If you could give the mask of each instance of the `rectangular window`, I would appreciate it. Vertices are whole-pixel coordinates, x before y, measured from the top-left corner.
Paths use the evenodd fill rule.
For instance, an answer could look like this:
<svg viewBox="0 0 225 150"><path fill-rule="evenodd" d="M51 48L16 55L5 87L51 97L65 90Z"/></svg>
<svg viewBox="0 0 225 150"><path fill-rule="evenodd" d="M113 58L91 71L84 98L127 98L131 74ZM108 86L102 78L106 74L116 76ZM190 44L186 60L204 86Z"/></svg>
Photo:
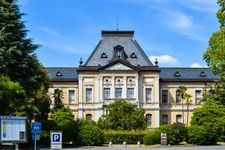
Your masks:
<svg viewBox="0 0 225 150"><path fill-rule="evenodd" d="M201 90L196 90L195 93L195 103L197 104L201 104L201 99L202 93L201 95Z"/></svg>
<svg viewBox="0 0 225 150"><path fill-rule="evenodd" d="M167 104L168 102L168 90L162 90L162 102L163 104Z"/></svg>
<svg viewBox="0 0 225 150"><path fill-rule="evenodd" d="M105 99L111 98L110 97L110 88L104 88L104 96L103 94L104 98Z"/></svg>
<svg viewBox="0 0 225 150"><path fill-rule="evenodd" d="M181 96L180 96L178 91L176 91L176 102L177 104L181 104Z"/></svg>
<svg viewBox="0 0 225 150"><path fill-rule="evenodd" d="M115 91L115 98L122 98L122 88L116 88Z"/></svg>
<svg viewBox="0 0 225 150"><path fill-rule="evenodd" d="M86 102L92 102L92 88L86 88Z"/></svg>
<svg viewBox="0 0 225 150"><path fill-rule="evenodd" d="M75 102L75 90L69 90L69 95L68 93L69 100L69 104L74 104Z"/></svg>
<svg viewBox="0 0 225 150"><path fill-rule="evenodd" d="M146 96L146 101L147 103L152 101L152 88L146 88L145 91L146 91L145 95L146 93L145 98Z"/></svg>
<svg viewBox="0 0 225 150"><path fill-rule="evenodd" d="M130 98L134 98L134 88L127 88L127 98L129 99Z"/></svg>
<svg viewBox="0 0 225 150"><path fill-rule="evenodd" d="M147 114L146 116L147 124L147 128L150 128L152 125L152 114Z"/></svg>
<svg viewBox="0 0 225 150"><path fill-rule="evenodd" d="M176 122L182 123L182 115L176 115Z"/></svg>
<svg viewBox="0 0 225 150"><path fill-rule="evenodd" d="M168 124L168 115L162 115L162 124Z"/></svg>

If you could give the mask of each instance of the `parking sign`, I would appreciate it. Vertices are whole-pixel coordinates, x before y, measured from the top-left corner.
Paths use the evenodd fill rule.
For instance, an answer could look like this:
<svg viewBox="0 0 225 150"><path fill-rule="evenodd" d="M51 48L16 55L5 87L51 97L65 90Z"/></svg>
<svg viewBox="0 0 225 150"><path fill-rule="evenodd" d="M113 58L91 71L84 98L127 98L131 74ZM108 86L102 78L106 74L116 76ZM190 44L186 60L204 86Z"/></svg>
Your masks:
<svg viewBox="0 0 225 150"><path fill-rule="evenodd" d="M51 131L51 149L62 149L62 132L60 131Z"/></svg>

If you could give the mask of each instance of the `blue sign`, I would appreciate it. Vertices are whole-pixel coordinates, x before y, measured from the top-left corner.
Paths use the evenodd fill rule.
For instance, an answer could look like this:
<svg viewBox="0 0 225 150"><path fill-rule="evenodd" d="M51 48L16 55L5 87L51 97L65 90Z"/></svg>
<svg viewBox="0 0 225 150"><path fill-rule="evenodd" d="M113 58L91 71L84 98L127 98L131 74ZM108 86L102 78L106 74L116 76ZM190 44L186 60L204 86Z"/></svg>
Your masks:
<svg viewBox="0 0 225 150"><path fill-rule="evenodd" d="M40 140L40 134L32 133L32 138L33 142L35 140Z"/></svg>
<svg viewBox="0 0 225 150"><path fill-rule="evenodd" d="M54 133L52 134L53 138L53 142L61 142L60 139L61 134L57 133Z"/></svg>
<svg viewBox="0 0 225 150"><path fill-rule="evenodd" d="M34 133L41 133L41 129L42 127L41 122L33 122L31 126L31 132Z"/></svg>

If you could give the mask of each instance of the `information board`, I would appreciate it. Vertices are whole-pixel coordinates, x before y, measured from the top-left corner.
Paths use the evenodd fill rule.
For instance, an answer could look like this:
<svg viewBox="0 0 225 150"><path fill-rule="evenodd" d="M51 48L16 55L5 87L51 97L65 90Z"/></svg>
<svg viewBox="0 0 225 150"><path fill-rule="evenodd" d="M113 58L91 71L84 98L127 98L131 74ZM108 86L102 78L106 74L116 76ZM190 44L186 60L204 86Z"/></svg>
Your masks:
<svg viewBox="0 0 225 150"><path fill-rule="evenodd" d="M25 142L27 141L26 132L26 127L27 117L8 116L0 116L0 142Z"/></svg>

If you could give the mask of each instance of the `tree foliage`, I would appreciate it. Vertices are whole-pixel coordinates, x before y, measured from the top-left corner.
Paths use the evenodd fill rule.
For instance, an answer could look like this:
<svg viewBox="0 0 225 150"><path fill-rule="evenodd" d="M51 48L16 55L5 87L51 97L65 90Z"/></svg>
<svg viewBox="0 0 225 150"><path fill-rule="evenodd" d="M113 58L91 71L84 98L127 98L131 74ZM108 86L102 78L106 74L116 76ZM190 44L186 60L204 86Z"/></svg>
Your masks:
<svg viewBox="0 0 225 150"><path fill-rule="evenodd" d="M225 137L225 120L224 122L225 116L225 110L224 106L215 102L211 100L209 100L205 102L202 107L198 108L197 108L193 111L193 115L191 121L191 125L203 126L203 127L212 129L216 130L219 137L220 138L221 138Z"/></svg>
<svg viewBox="0 0 225 150"><path fill-rule="evenodd" d="M0 115L7 115L22 111L21 110L21 107L24 102L25 94L25 92L18 82L13 82L7 77L0 75L0 111Z"/></svg>
<svg viewBox="0 0 225 150"><path fill-rule="evenodd" d="M204 59L207 63L209 67L211 67L212 70L214 74L218 75L219 79L219 82L216 84L214 89L210 91L212 93L208 95L216 101L220 101L223 104L225 104L225 50L224 52L225 46L225 1L223 0L218 0L218 3L220 7L217 13L217 17L220 24L220 29L212 34L211 38L210 38L208 47L204 54Z"/></svg>
<svg viewBox="0 0 225 150"><path fill-rule="evenodd" d="M19 8L15 0L1 0L0 3L0 70L1 74L11 77L9 78L14 82L18 82L21 86L25 92L26 97L23 99L26 99L26 104L23 109L24 110L24 114L28 115L29 118L33 118L37 113L40 117L43 113L40 111L46 111L47 109L42 110L42 107L49 107L48 103L49 99L46 95L49 85L50 81L45 69L39 62L36 56L35 51L39 46L39 45L33 43L31 39L27 37L27 31L23 21L21 21L22 13L20 13ZM9 101L9 99L4 99L4 101ZM41 104L39 104L39 101L43 101ZM45 103L47 105L41 105Z"/></svg>
<svg viewBox="0 0 225 150"><path fill-rule="evenodd" d="M64 106L62 102L63 96L63 91L60 89L56 89L54 92L53 96L54 98L54 102L53 111L55 111L55 110L63 108Z"/></svg>
<svg viewBox="0 0 225 150"><path fill-rule="evenodd" d="M52 113L50 117L55 124L56 125L54 129L57 130L59 130L63 132L63 140L61 140L65 143L71 142L75 143L79 141L79 135L78 137L79 132L78 128L78 124L75 122L74 117L70 109L68 108L61 108L63 109L58 109Z"/></svg>
<svg viewBox="0 0 225 150"><path fill-rule="evenodd" d="M108 114L104 116L99 119L98 124L101 128L107 129L124 130L129 130L146 129L146 118L144 115L144 110L139 108L137 108L137 106L125 101L126 100L117 100L113 103L112 103L109 105L107 107Z"/></svg>

